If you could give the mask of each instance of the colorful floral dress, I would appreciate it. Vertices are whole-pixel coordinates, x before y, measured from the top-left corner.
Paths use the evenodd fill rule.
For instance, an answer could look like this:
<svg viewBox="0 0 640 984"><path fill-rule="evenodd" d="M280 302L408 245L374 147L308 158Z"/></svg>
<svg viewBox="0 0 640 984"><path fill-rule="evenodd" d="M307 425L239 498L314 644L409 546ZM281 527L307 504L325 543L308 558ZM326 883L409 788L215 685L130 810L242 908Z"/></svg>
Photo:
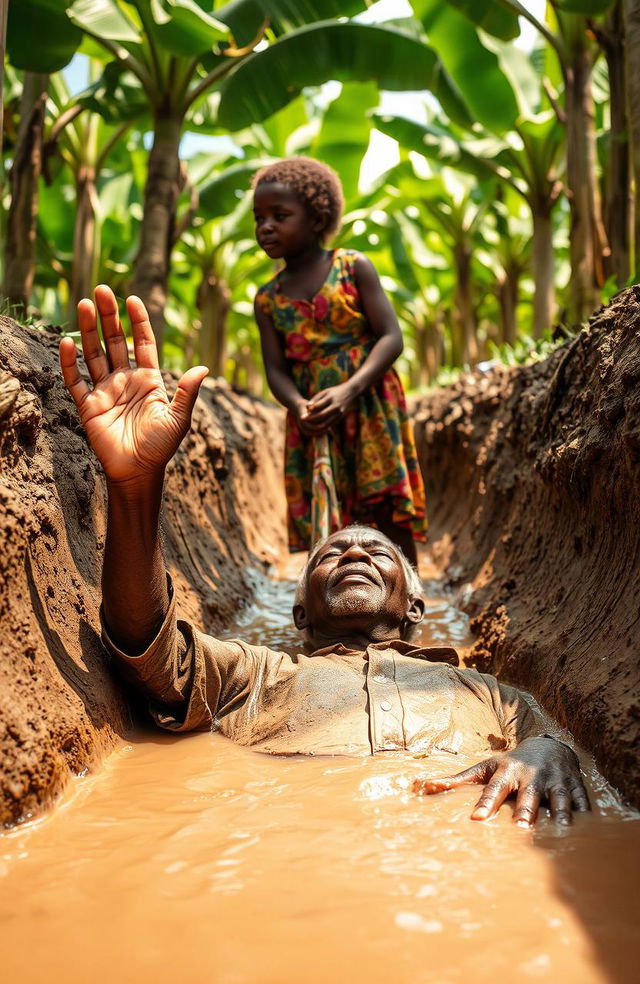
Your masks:
<svg viewBox="0 0 640 984"><path fill-rule="evenodd" d="M378 382L360 395L339 423L328 432L331 462L344 527L353 522L371 523L371 507L386 500L391 502L394 523L411 529L415 540L424 541L426 526L424 488L419 467L411 422L407 417L405 396L397 373L391 367ZM309 398L322 390L346 381L364 362L376 341L364 314L356 284L354 265L359 253L349 249L336 249L327 279L312 301L290 298L281 292L278 275L257 291L257 303L262 312L269 316L284 342L284 352L295 386L304 398ZM310 548L314 441L301 433L293 415L288 413L286 425L285 481L289 512L289 542L292 552Z"/></svg>

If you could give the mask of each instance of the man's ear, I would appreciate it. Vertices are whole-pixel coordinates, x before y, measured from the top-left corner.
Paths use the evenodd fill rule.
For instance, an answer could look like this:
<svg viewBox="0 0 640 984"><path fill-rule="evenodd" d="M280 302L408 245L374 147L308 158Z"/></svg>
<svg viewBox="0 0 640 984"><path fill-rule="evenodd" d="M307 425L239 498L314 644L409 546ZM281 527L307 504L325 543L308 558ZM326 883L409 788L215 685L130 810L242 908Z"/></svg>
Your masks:
<svg viewBox="0 0 640 984"><path fill-rule="evenodd" d="M407 622L417 625L424 619L425 605L423 598L419 597L410 598L406 615Z"/></svg>
<svg viewBox="0 0 640 984"><path fill-rule="evenodd" d="M309 628L309 621L305 607L301 604L294 604L292 613L294 622L297 629L302 631Z"/></svg>

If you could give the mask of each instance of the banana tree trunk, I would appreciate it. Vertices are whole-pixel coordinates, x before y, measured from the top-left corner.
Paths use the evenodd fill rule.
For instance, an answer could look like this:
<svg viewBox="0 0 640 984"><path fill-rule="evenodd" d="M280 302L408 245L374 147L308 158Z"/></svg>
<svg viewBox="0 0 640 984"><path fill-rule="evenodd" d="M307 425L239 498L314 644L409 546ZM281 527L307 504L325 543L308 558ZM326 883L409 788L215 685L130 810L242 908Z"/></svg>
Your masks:
<svg viewBox="0 0 640 984"><path fill-rule="evenodd" d="M3 102L4 94L4 68L6 48L6 37L8 6L8 0L0 0L0 147L2 143L3 129L4 104ZM0 190L2 187L4 176L4 169L0 167Z"/></svg>
<svg viewBox="0 0 640 984"><path fill-rule="evenodd" d="M96 232L96 208L97 196L95 171L92 167L82 166L79 171L76 180L76 210L73 245L71 302L73 312L75 312L78 301L91 295L95 280Z"/></svg>
<svg viewBox="0 0 640 984"><path fill-rule="evenodd" d="M535 338L540 338L551 327L555 314L555 292L553 232L550 209L546 203L538 203L536 207L532 207L533 229L532 270L534 281L533 320L533 332Z"/></svg>
<svg viewBox="0 0 640 984"><path fill-rule="evenodd" d="M456 318L459 324L462 352L462 362L472 366L478 361L479 353L476 330L476 315L473 300L473 292L471 272L471 264L472 256L471 251L466 243L458 243L454 250L454 260L456 272L456 285L455 296Z"/></svg>
<svg viewBox="0 0 640 984"><path fill-rule="evenodd" d="M236 354L232 381L234 386L245 390L252 395L259 396L264 395L264 385L262 377L254 362L250 347L247 345L242 345Z"/></svg>
<svg viewBox="0 0 640 984"><path fill-rule="evenodd" d="M36 230L38 203L38 187L42 164L42 150L44 123L49 78L47 74L24 72L20 112L20 122L10 178L11 190L11 202L8 213L5 252L5 267L3 292L11 305L26 310L29 300L34 277Z"/></svg>
<svg viewBox="0 0 640 984"><path fill-rule="evenodd" d="M589 317L597 305L599 297L599 287L604 281L603 260L608 251L601 212L601 203L596 180L596 162L594 109L591 80L593 56L584 30L577 29L570 62L565 69L565 99L567 122L567 177L570 205L570 247L571 277L569 295L569 318L572 324L579 324Z"/></svg>
<svg viewBox="0 0 640 984"><path fill-rule="evenodd" d="M623 286L629 279L632 201L630 183L629 143L625 85L625 47L623 31L622 3L618 0L608 14L605 27L597 34L607 60L610 95L609 159L605 177L604 200L603 208L605 225L611 253L605 268L605 277L615 276L618 286Z"/></svg>
<svg viewBox="0 0 640 984"><path fill-rule="evenodd" d="M504 277L499 284L498 296L501 320L501 341L509 345L513 345L516 337L516 313L519 291L519 274L507 270Z"/></svg>
<svg viewBox="0 0 640 984"><path fill-rule="evenodd" d="M180 190L180 172L179 149L182 127L182 117L157 115L155 122L153 145L149 155L147 180L145 188L143 217L141 226L139 251L134 264L132 290L146 303L160 354L164 340L165 324L164 312L167 296L167 288L178 198Z"/></svg>
<svg viewBox="0 0 640 984"><path fill-rule="evenodd" d="M633 223L634 262L636 280L640 271L640 208L639 204L640 194L640 0L623 0L624 35L625 39L625 86L631 149L631 165L635 194L635 211Z"/></svg>
<svg viewBox="0 0 640 984"><path fill-rule="evenodd" d="M414 341L416 358L412 360L409 365L409 380L411 389L416 389L422 385L427 372L426 364L427 360L426 339L426 327L423 318L419 315L413 324Z"/></svg>
<svg viewBox="0 0 640 984"><path fill-rule="evenodd" d="M227 284L213 273L209 272L204 275L198 291L197 303L201 314L200 347L200 359L202 364L207 365L214 376L224 376L226 356L226 320L231 304L231 295Z"/></svg>
<svg viewBox="0 0 640 984"><path fill-rule="evenodd" d="M434 315L433 319L429 322L426 330L427 340L424 365L422 369L423 376L421 381L423 385L434 383L443 361L443 320L442 313L438 310Z"/></svg>

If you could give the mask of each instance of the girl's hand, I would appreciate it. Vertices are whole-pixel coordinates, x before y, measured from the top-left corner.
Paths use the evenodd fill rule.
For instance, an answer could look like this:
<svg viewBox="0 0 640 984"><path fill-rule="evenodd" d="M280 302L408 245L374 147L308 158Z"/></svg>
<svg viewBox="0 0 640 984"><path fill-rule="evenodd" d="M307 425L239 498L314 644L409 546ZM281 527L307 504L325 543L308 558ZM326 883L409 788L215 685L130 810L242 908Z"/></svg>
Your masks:
<svg viewBox="0 0 640 984"><path fill-rule="evenodd" d="M299 429L302 434L308 437L315 437L324 434L328 428L321 424L316 423L309 415L309 405L306 400L302 400L294 406L292 411Z"/></svg>
<svg viewBox="0 0 640 984"><path fill-rule="evenodd" d="M136 366L130 366L126 339L121 326L116 299L110 288L103 285L95 289L95 303L85 298L77 305L84 359L93 384L92 390L79 374L74 340L65 337L60 344L60 362L65 383L73 398L90 443L109 480L120 483L155 477L161 474L189 429L192 411L202 382L208 370L201 366L188 370L180 380L173 400L169 401L159 368L156 343L145 306L138 297L128 297L126 304L132 327ZM106 352L101 342L97 327L96 304L99 316Z"/></svg>
<svg viewBox="0 0 640 984"><path fill-rule="evenodd" d="M317 393L308 403L308 422L321 427L325 431L336 424L344 417L357 395L350 380L343 383L330 387Z"/></svg>

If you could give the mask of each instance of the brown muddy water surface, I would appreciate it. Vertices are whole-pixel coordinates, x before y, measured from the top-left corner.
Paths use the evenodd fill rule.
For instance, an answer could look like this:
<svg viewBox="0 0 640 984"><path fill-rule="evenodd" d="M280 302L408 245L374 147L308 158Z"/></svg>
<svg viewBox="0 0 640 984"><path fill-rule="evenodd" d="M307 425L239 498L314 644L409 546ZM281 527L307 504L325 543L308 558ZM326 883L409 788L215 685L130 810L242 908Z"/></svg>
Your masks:
<svg viewBox="0 0 640 984"><path fill-rule="evenodd" d="M394 984L507 981L630 984L639 979L638 906L640 823L638 814L626 808L583 755L594 812L562 830L542 816L534 833L512 825L508 804L493 822L473 823L467 818L480 790L469 786L440 796L417 798L407 791L412 778L426 773L425 763L395 752L374 758L274 758L236 747L217 735L172 736L148 731L118 749L96 775L80 779L48 817L0 837L0 956L2 981L53 982L145 982L160 979L196 984L325 984L343 981ZM296 648L296 636L288 626L294 583L286 578L263 584L259 604L246 613L233 631L249 641ZM468 640L465 617L434 586L422 639L464 647ZM450 769L450 757L428 763L432 775ZM471 763L459 756L459 769Z"/></svg>

